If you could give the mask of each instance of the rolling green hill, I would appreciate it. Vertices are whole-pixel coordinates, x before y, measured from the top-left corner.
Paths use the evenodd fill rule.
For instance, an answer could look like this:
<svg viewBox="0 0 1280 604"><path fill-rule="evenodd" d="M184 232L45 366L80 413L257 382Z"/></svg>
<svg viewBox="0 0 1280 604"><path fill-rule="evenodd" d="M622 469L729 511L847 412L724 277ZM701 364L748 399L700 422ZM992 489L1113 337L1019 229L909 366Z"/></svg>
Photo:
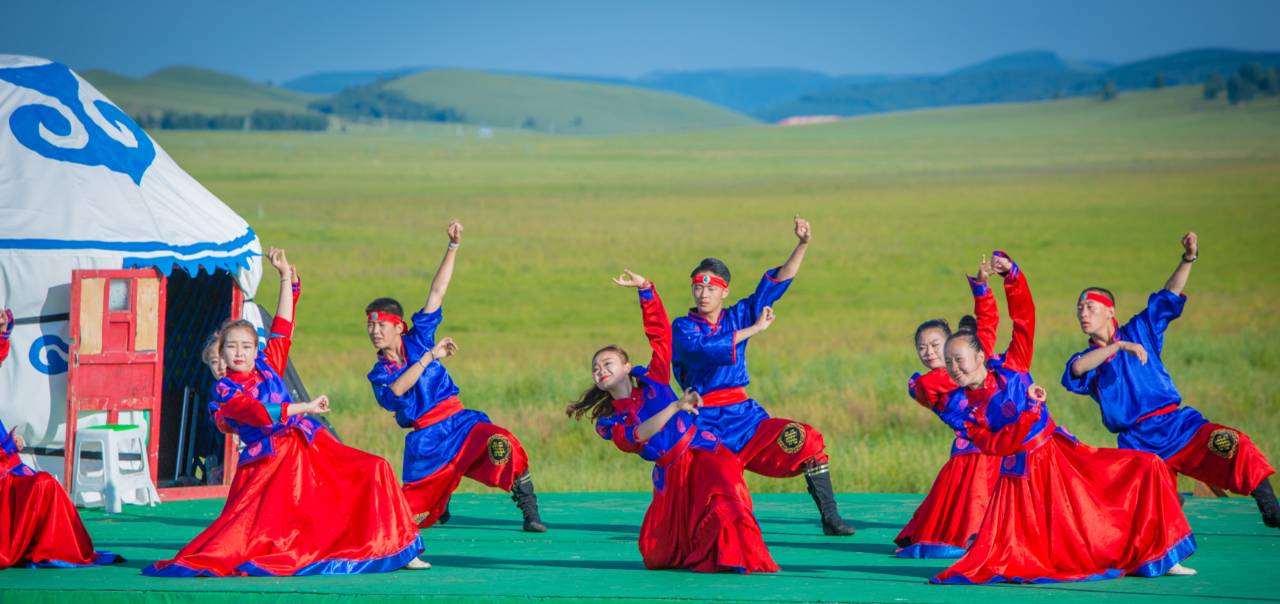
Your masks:
<svg viewBox="0 0 1280 604"><path fill-rule="evenodd" d="M79 74L126 112L132 114L163 111L190 113L243 115L258 110L272 110L293 113L308 113L306 104L317 97L298 92L257 83L235 76L201 68L177 66L163 69L137 79L102 70L88 70Z"/></svg>
<svg viewBox="0 0 1280 604"><path fill-rule="evenodd" d="M503 75L461 70L434 70L408 76L386 83L385 88L420 103L452 108L462 113L464 122L495 127L520 128L556 133L592 135L655 132L740 126L756 123L752 118L688 97L627 87L567 81L527 76Z"/></svg>

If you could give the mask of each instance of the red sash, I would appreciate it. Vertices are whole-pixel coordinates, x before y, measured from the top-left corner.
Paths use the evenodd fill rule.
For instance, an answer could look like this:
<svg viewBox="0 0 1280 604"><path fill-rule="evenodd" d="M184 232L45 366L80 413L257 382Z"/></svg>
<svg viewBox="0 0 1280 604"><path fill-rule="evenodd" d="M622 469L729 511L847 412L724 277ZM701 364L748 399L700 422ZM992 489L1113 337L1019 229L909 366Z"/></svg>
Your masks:
<svg viewBox="0 0 1280 604"><path fill-rule="evenodd" d="M716 407L725 406L742 402L749 399L744 387L736 387L717 390L702 394L703 407Z"/></svg>
<svg viewBox="0 0 1280 604"><path fill-rule="evenodd" d="M463 406L457 396L453 396L436 403L431 410L425 413L416 419L413 425L414 430L422 429L441 421L463 410Z"/></svg>
<svg viewBox="0 0 1280 604"><path fill-rule="evenodd" d="M684 434L679 441L658 459L655 463L662 467L670 464L686 450L692 441L698 429L696 426L691 426Z"/></svg>
<svg viewBox="0 0 1280 604"><path fill-rule="evenodd" d="M1134 423L1136 424L1150 418L1174 412L1178 409L1179 405L1178 403L1174 403L1148 413L1138 418Z"/></svg>

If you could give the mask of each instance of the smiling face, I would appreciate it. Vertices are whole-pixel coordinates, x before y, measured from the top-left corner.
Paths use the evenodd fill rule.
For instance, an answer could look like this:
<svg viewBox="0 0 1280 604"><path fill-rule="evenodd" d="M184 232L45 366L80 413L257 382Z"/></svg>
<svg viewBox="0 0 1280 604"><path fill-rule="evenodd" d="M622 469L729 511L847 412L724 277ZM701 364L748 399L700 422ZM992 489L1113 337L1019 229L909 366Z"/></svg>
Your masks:
<svg viewBox="0 0 1280 604"><path fill-rule="evenodd" d="M932 328L920 333L916 341L916 351L921 362L927 369L931 370L945 367L944 350L947 336L941 328Z"/></svg>
<svg viewBox="0 0 1280 604"><path fill-rule="evenodd" d="M380 350L385 350L392 349L399 350L403 329L401 324L384 321L367 321L367 332L370 340L374 347Z"/></svg>
<svg viewBox="0 0 1280 604"><path fill-rule="evenodd" d="M710 277L716 276L709 272L695 274L695 282L692 286L692 294L695 307L700 314L714 314L723 308L725 301L729 295L729 289L710 283L710 279L703 279L704 275Z"/></svg>
<svg viewBox="0 0 1280 604"><path fill-rule="evenodd" d="M258 337L256 333L247 327L239 326L230 329L223 334L220 355L226 371L239 372L252 371L257 354Z"/></svg>
<svg viewBox="0 0 1280 604"><path fill-rule="evenodd" d="M945 361L948 373L954 382L963 387L971 387L979 385L985 380L987 373L984 354L974 346L972 336L952 337L945 345Z"/></svg>
<svg viewBox="0 0 1280 604"><path fill-rule="evenodd" d="M596 387L602 390L609 390L616 387L628 379L632 366L619 351L612 349L606 349L597 353L592 359L592 376Z"/></svg>

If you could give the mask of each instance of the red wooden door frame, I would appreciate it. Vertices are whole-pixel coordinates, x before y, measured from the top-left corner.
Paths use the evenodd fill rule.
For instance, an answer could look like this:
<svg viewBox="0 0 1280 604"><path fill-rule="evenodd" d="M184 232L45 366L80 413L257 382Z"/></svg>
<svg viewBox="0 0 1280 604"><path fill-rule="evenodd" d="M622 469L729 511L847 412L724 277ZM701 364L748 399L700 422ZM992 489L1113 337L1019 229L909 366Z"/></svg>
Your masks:
<svg viewBox="0 0 1280 604"><path fill-rule="evenodd" d="M147 453L152 482L157 482L160 417L163 391L164 345L165 336L166 278L155 269L73 269L71 283L69 367L67 382L67 404L64 446L64 487L72 493L76 458L75 451L76 430L79 413L83 411L107 411L107 423L117 423L119 411L149 411ZM81 363L80 351L81 339L80 313L83 280L99 278L105 279L101 322L105 326L110 321L127 319L129 350L122 352L101 352L85 359L131 363L136 362L149 362L154 364L152 396L123 400L108 396L82 397L77 393L77 371ZM138 352L134 350L138 307L138 291L137 282L139 278L158 279L156 313L156 351ZM110 311L110 281L124 278L130 281L129 311Z"/></svg>

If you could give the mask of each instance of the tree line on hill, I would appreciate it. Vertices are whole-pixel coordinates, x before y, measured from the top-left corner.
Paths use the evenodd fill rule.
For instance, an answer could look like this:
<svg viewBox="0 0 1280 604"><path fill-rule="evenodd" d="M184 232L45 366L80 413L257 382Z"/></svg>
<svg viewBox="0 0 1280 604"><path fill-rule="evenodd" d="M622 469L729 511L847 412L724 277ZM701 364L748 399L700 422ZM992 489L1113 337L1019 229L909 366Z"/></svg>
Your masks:
<svg viewBox="0 0 1280 604"><path fill-rule="evenodd" d="M453 122L463 122L466 114L456 108L415 101L398 92L384 88L381 81L372 84L347 88L330 97L312 102L307 107L321 113L354 120L367 119L390 119L414 121Z"/></svg>
<svg viewBox="0 0 1280 604"><path fill-rule="evenodd" d="M1214 73L1204 82L1203 95L1204 100L1214 100L1224 93L1231 105L1236 105L1248 102L1259 96L1272 97L1280 95L1280 68L1266 68L1256 63L1245 65L1225 79L1219 73Z"/></svg>
<svg viewBox="0 0 1280 604"><path fill-rule="evenodd" d="M329 125L328 117L320 115L296 113L274 110L255 110L247 115L190 113L169 111L136 113L132 117L137 124L144 129L226 130L298 130L317 131L326 130Z"/></svg>

